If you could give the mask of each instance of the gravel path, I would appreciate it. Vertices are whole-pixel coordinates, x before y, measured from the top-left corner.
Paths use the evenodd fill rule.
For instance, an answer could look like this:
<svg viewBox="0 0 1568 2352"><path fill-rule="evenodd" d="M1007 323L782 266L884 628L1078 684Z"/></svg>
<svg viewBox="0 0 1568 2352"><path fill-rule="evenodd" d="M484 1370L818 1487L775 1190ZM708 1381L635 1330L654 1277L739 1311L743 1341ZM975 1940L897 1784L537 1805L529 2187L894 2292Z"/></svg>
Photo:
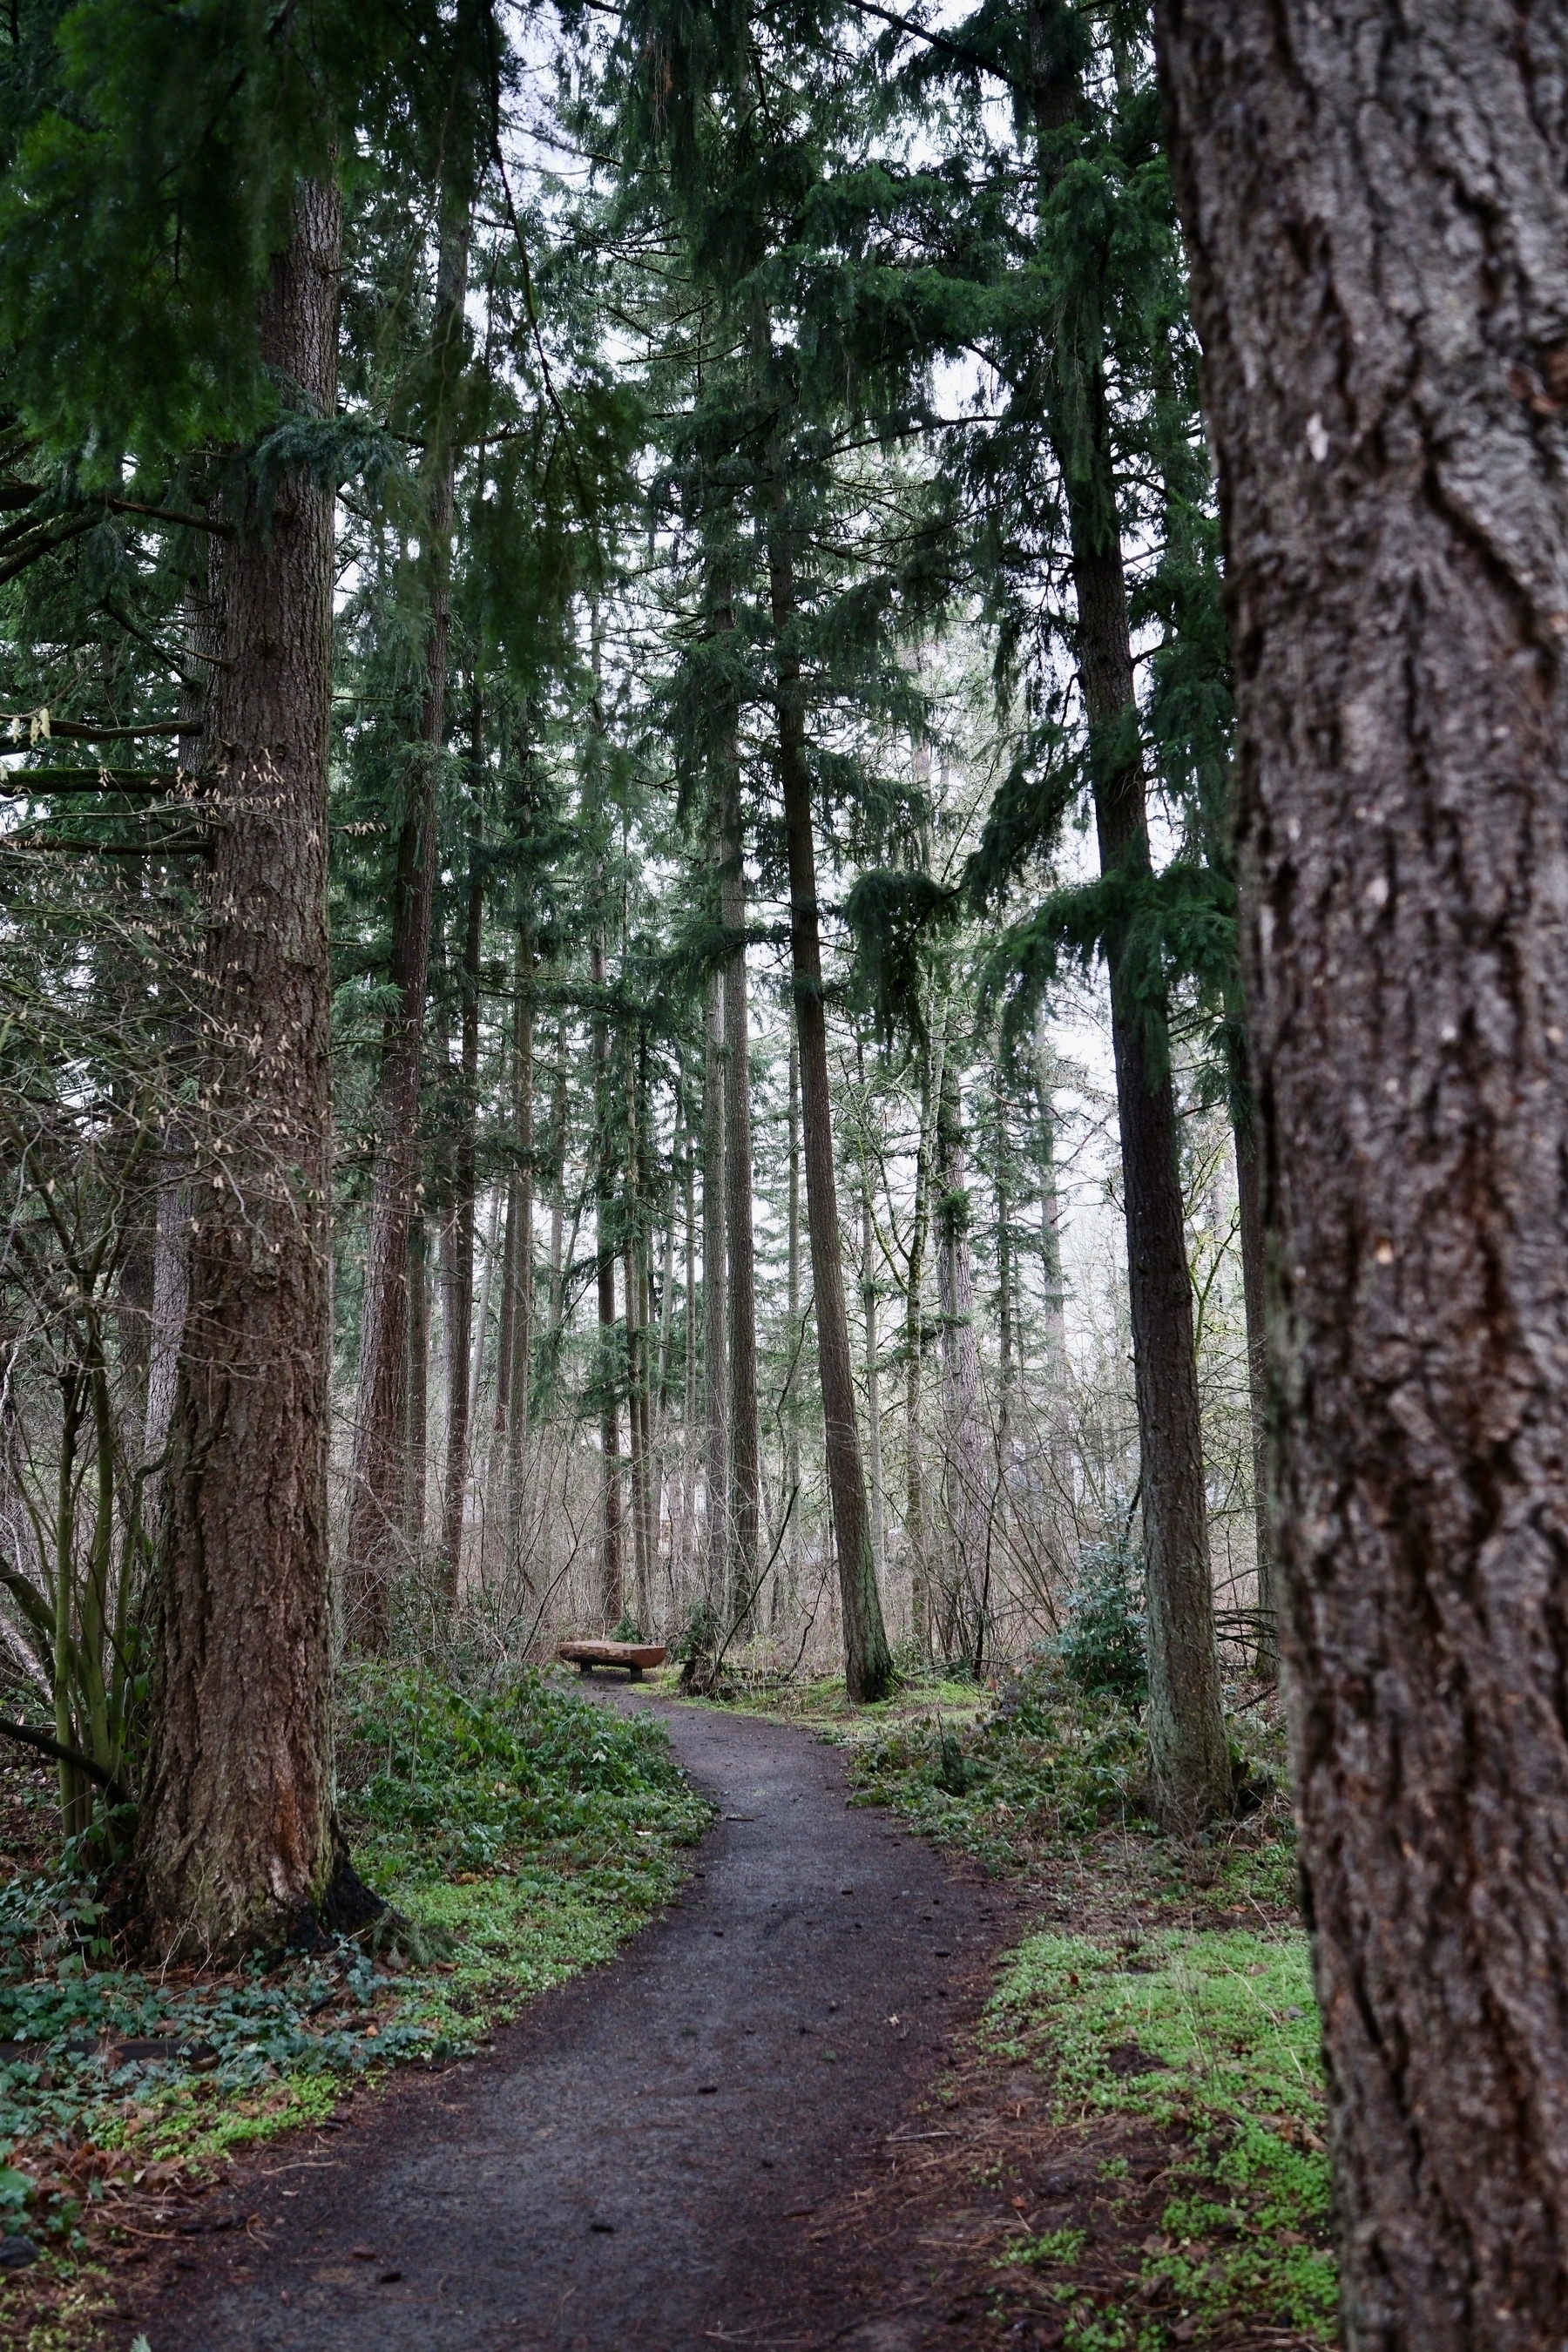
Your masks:
<svg viewBox="0 0 1568 2352"><path fill-rule="evenodd" d="M659 1714L684 1765L722 1811L682 1900L611 1963L541 1999L485 2062L400 2080L331 2137L289 2146L247 2168L227 2210L250 2226L203 2240L143 2290L124 2340L144 2327L153 2352L507 2352L515 2347L675 2352L712 2343L878 2347L894 2340L853 2292L841 2305L812 2245L814 2223L867 2179L866 2156L921 2127L910 2111L973 2008L1005 1927L995 1896L878 1811L847 1808L841 1759L798 1731L749 1718L670 1705L620 1688L604 1703Z"/></svg>

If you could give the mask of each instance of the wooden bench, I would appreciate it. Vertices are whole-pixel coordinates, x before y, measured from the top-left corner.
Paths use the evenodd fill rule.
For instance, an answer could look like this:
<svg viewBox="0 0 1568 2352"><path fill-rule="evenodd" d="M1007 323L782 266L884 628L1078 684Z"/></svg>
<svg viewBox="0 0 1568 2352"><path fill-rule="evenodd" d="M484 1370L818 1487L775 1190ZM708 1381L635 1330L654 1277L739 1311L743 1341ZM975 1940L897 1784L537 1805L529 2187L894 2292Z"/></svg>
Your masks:
<svg viewBox="0 0 1568 2352"><path fill-rule="evenodd" d="M589 1676L596 1665L627 1668L631 1682L642 1681L644 1668L657 1667L664 1662L667 1654L666 1645L632 1643L604 1640L587 1640L564 1643L558 1647L557 1656L563 1663L577 1664L581 1675Z"/></svg>

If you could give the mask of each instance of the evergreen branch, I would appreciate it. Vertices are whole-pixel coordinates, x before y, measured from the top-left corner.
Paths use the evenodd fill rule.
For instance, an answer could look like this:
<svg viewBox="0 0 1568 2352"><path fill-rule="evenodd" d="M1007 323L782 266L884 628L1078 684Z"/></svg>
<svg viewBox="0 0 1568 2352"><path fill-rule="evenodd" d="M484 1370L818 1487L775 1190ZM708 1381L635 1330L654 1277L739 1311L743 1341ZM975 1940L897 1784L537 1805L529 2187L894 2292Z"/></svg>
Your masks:
<svg viewBox="0 0 1568 2352"><path fill-rule="evenodd" d="M881 21L940 52L973 66L1003 83L1005 87L1026 99L1032 99L1033 92L1006 71L999 63L941 33L925 28L912 19L871 0L848 0L848 5L861 14Z"/></svg>
<svg viewBox="0 0 1568 2352"><path fill-rule="evenodd" d="M138 725L100 725L51 719L48 732L50 740L77 740L89 742L202 734L204 730L200 721L188 722L181 719L151 720Z"/></svg>
<svg viewBox="0 0 1568 2352"><path fill-rule="evenodd" d="M235 525L201 513L165 509L153 505L117 499L109 499L104 502L108 509L118 513L141 516L175 527L194 529L231 539L235 536Z"/></svg>
<svg viewBox="0 0 1568 2352"><path fill-rule="evenodd" d="M64 766L33 770L8 770L0 780L0 797L56 796L106 793L163 794L177 789L175 776L140 770Z"/></svg>
<svg viewBox="0 0 1568 2352"><path fill-rule="evenodd" d="M102 519L100 512L72 518L63 530L41 524L35 538L7 562L0 565L0 585L5 583L47 554L54 551L97 525Z"/></svg>
<svg viewBox="0 0 1568 2352"><path fill-rule="evenodd" d="M205 835L187 835L132 842L112 842L79 836L41 837L0 835L0 854L18 855L59 854L146 857L206 854L210 845Z"/></svg>

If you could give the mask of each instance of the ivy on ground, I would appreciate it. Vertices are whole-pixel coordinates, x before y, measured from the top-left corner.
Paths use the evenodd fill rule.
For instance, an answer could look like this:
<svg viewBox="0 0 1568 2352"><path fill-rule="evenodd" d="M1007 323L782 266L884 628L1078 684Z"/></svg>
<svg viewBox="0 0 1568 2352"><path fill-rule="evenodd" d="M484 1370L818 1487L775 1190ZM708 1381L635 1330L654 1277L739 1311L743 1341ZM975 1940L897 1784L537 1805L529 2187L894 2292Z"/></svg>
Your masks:
<svg viewBox="0 0 1568 2352"><path fill-rule="evenodd" d="M24 2236L59 2271L90 2257L95 2221L111 2226L116 2199L143 2180L205 2165L239 2144L326 2117L349 2086L402 2061L438 2061L473 2049L536 1992L610 1955L668 1898L681 1876L680 1849L700 1838L710 1816L677 1766L663 1730L646 1719L627 1721L533 1674L501 1693L470 1695L409 1670L360 1667L347 1675L339 1742L342 1810L358 1868L394 1908L376 1947L255 1960L234 1970L155 1974L120 1963L91 1883L71 1868L19 1871L0 1887L0 2235ZM25 2290L27 2270L19 2269L0 2296Z"/></svg>

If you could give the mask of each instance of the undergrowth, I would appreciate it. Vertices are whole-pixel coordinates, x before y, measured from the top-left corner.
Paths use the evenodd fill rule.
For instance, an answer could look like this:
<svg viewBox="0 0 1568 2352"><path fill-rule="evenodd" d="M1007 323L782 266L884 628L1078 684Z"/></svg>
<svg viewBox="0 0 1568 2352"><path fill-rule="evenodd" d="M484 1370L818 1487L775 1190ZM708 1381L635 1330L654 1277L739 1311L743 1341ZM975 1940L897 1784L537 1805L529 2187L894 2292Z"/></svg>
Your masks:
<svg viewBox="0 0 1568 2352"><path fill-rule="evenodd" d="M1329 2243L1330 2174L1324 2142L1318 2030L1304 1937L1299 1935L1234 1930L1163 1931L1115 1948L1078 1935L1034 1935L1009 1958L985 2022L998 2056L1032 2062L1049 2073L1058 2123L1080 2124L1095 2115L1142 2117L1185 2141L1188 2151L1161 2216L1162 2242L1145 2251L1142 2280L1163 2283L1181 2308L1184 2340L1197 2341L1242 2312L1330 2342L1336 2302L1336 2269ZM1012 2259L1040 2260L1038 2250L1026 2245Z"/></svg>
<svg viewBox="0 0 1568 2352"><path fill-rule="evenodd" d="M1131 1647L1106 1674L1104 1630L1083 1612L1089 1638L1037 1660L991 1694L984 1715L950 1704L946 1687L909 1683L898 1709L862 1710L854 1727L818 1698L813 1713L825 1736L848 1738L851 1802L890 1807L919 1832L1028 1886L1059 1926L1030 1936L1005 1960L980 2042L997 2063L1028 2063L1047 2074L1057 2126L1074 2143L1143 2125L1167 2150L1151 2231L1147 2188L1106 2170L1087 2222L1021 2236L996 2274L1052 2305L1065 2352L1150 2352L1230 2335L1239 2323L1296 2343L1332 2343L1335 2303L1318 2021L1296 1899L1295 1844L1278 1705L1268 1695L1233 1691L1230 1726L1239 1811L1193 1843L1162 1836L1148 1811L1146 1748ZM1121 1591L1091 1594L1121 1638Z"/></svg>
<svg viewBox="0 0 1568 2352"><path fill-rule="evenodd" d="M346 1676L339 1735L341 1808L357 1867L397 1914L377 1953L353 1948L269 1967L263 1958L227 1972L149 1974L119 1960L92 1887L70 1868L18 1871L0 1890L0 2232L23 2233L65 2273L89 2251L94 2217L109 2221L117 2195L203 2167L239 2144L326 2117L349 2086L408 2060L436 2061L473 2049L537 1991L611 1954L670 1895L680 1875L679 1849L700 1838L709 1819L655 1723L623 1719L534 1675L502 1695L473 1697L408 1671L363 1667Z"/></svg>

